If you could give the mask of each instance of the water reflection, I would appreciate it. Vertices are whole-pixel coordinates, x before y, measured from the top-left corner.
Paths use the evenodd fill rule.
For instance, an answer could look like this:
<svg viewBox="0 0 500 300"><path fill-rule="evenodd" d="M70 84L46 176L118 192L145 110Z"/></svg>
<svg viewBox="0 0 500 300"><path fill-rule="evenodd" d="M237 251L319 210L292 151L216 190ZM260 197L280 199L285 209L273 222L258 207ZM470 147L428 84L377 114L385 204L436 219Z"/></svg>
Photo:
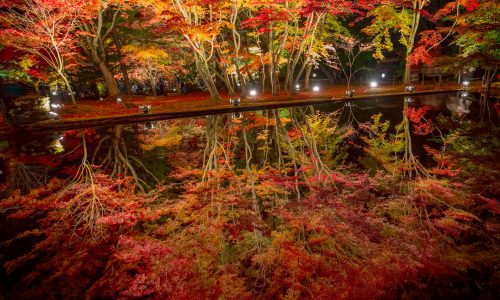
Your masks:
<svg viewBox="0 0 500 300"><path fill-rule="evenodd" d="M10 149L16 149L17 153L10 151L10 160L15 161L22 157L23 166L18 162L12 174L24 173L24 181L30 182L23 187L24 192L42 184L39 166L50 160L56 176L58 168L70 169L68 165L75 163L90 166L85 169L103 172L116 179L132 177L139 191L147 191L163 180L167 180L169 171L188 168L200 170L199 178L200 182L208 181L224 172L234 173L243 191L246 187L253 198L257 198L255 186L263 171L292 178L293 183L287 185L287 196L301 198L302 191L310 187L311 176L320 181L335 168L345 163L366 161L367 149L376 149L361 135L380 135L379 148L385 143L399 144L392 149L394 158L384 160L401 160L401 164L391 169L415 170L406 175L415 176L414 172L426 174L412 152L422 153L421 137L416 136L417 144L412 143L412 126L405 113L409 108L426 106L439 113L445 107L453 114L460 116L470 114L474 98L468 93L462 91L454 95L433 95L422 97L405 97L399 100L391 99L367 101L350 101L339 104L274 109L247 113L237 112L225 115L208 116L204 118L149 122L88 130L84 133L79 131L10 138ZM368 154L379 161L378 165L388 169L383 158L378 157L380 150ZM78 164L72 168L78 170ZM380 112L380 117L373 119Z"/></svg>
<svg viewBox="0 0 500 300"><path fill-rule="evenodd" d="M10 272L6 277L16 285L44 288L59 292L66 283L97 282L90 287L77 284L76 293L91 298L149 297L177 295L187 298L205 298L207 289L228 295L259 295L269 299L295 295L347 295L353 279L372 290L374 277L392 284L397 277L408 291L407 282L421 282L418 275L431 263L447 270L460 262L496 253L489 242L467 244L466 251L458 247L474 236L485 237L491 228L483 224L475 214L487 219L496 208L492 199L499 192L495 181L499 166L491 166L498 151L494 128L481 129L464 117L458 118L448 111L435 111L440 100L415 97L410 100L335 103L329 106L310 106L274 109L68 131L63 133L13 139L4 150L9 179L2 192L7 197L0 204L6 217L0 220L16 231L8 237L3 236L0 245L13 253L5 260ZM19 251L15 242L26 238L30 244ZM11 224L20 220L32 227L20 229ZM39 143L20 151L15 151L29 141ZM189 287L174 294L172 288ZM422 102L436 104L432 107L422 106ZM477 102L471 101L471 115ZM481 260L476 266L490 266ZM60 143L60 148L54 150L53 143ZM443 279L450 280L446 271ZM89 275L89 270L100 270Z"/></svg>

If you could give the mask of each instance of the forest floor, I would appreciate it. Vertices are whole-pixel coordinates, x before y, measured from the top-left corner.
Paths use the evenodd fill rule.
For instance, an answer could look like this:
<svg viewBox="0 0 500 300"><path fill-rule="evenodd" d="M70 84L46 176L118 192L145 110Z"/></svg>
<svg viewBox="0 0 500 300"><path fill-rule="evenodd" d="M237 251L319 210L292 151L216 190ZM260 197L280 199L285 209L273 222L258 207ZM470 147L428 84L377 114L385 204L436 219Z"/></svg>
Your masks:
<svg viewBox="0 0 500 300"><path fill-rule="evenodd" d="M114 96L101 100L84 99L77 100L77 105L66 104L58 113L60 117L56 120L50 120L27 124L17 124L14 128L0 123L0 133L6 134L12 130L26 132L53 131L64 130L86 127L101 126L175 118L261 109L266 109L289 106L308 105L323 103L331 101L360 100L369 98L408 95L403 84L382 86L377 88L372 88L360 86L352 86L356 94L351 98L345 98L345 86L324 87L319 91L301 91L297 94L288 94L284 92L274 97L269 93L261 94L252 97L242 98L240 105L236 107L229 103L230 96L222 93L222 100L216 101L212 100L207 92L195 92L182 95L160 96L127 95L121 96L121 103ZM461 88L454 82L441 84L429 83L422 85L416 85L416 90L412 95L451 92ZM139 109L140 105L151 105L151 112L147 114L141 113ZM472 91L478 91L481 83L474 83L468 88Z"/></svg>

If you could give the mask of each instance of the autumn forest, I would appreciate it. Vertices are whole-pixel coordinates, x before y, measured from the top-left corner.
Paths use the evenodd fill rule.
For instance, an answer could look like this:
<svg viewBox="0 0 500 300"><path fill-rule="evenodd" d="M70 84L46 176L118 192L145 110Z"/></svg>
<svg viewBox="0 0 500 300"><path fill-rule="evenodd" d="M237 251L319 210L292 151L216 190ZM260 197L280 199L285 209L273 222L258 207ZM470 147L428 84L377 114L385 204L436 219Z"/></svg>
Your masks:
<svg viewBox="0 0 500 300"><path fill-rule="evenodd" d="M0 0L0 285L0 299L498 299L500 295L500 5L494 0L361 0L355 1L333 0Z"/></svg>

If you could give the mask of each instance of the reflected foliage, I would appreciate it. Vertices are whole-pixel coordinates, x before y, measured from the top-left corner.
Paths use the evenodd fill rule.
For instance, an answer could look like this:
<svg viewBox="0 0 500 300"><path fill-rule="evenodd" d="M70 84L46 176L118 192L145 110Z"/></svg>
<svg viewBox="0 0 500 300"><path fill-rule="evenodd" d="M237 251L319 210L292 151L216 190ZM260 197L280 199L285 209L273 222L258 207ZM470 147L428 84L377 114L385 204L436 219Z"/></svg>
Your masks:
<svg viewBox="0 0 500 300"><path fill-rule="evenodd" d="M11 195L0 203L5 223L20 227L3 236L5 280L10 285L9 296L15 298L79 298L204 298L367 298L466 296L488 295L494 292L495 267L498 263L498 179L498 136L496 128L484 128L471 121L441 115L433 122L427 117L428 109L412 107L405 103L400 122L393 124L378 113L368 123L340 122L341 112L325 113L315 111L313 107L300 107L156 122L147 126L135 125L92 131L93 140L82 131L79 144L66 147L66 153L54 157L69 171L66 176L47 165L52 179L23 195L16 185L3 187ZM26 244L22 252L15 252L21 240Z"/></svg>

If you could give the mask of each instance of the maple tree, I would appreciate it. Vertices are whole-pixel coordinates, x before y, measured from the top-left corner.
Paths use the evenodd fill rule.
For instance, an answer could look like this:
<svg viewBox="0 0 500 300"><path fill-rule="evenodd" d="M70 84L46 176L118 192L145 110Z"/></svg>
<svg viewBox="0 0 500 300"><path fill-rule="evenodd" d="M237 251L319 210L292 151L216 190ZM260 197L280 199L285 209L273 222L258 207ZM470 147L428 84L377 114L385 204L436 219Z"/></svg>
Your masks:
<svg viewBox="0 0 500 300"><path fill-rule="evenodd" d="M398 42L405 47L405 65L403 79L404 83L410 83L410 67L421 62L430 62L430 51L436 48L447 38L451 35L456 23L451 25L446 34L442 34L441 30L427 30L421 31L422 24L424 20L435 22L452 14L459 15L461 5L467 6L467 9L477 4L476 0L468 1L452 1L446 4L440 9L434 12L427 10L432 1L427 0L401 1L397 0L393 1L386 1L375 7L366 14L367 17L372 18L372 23L363 29L363 32L373 37L373 44L375 51L373 56L378 59L384 59L384 51L393 51L393 42L390 33L395 32L399 37Z"/></svg>
<svg viewBox="0 0 500 300"><path fill-rule="evenodd" d="M61 81L60 77L57 73L53 72L52 68L43 60L32 54L22 52L22 51L12 47L7 46L0 50L0 62L2 69L2 75L11 78L20 78L25 82L32 84L37 92L40 93L40 85L49 81ZM64 85L64 82L60 82Z"/></svg>
<svg viewBox="0 0 500 300"><path fill-rule="evenodd" d="M180 33L188 43L192 51L194 57L197 72L213 99L220 99L220 95L216 87L214 67L212 65L212 60L218 46L217 37L225 21L227 15L225 10L223 10L223 1L210 1L206 3L188 0L181 0L179 1L168 2L160 1L149 1L155 9L160 19L167 26ZM225 72L223 79L228 80Z"/></svg>
<svg viewBox="0 0 500 300"><path fill-rule="evenodd" d="M455 21L457 24L454 29L456 32L454 43L459 46L461 50L458 56L462 61L466 61L470 64L478 64L486 69L481 83L485 89L481 96L481 109L480 114L482 118L485 118L487 110L491 87L500 66L500 52L498 48L500 32L498 28L499 22L500 9L495 1L481 1L480 6L477 1L470 1L469 6L466 7L466 12L456 17Z"/></svg>
<svg viewBox="0 0 500 300"><path fill-rule="evenodd" d="M118 96L120 93L113 69L110 63L109 59L111 47L110 42L117 19L129 6L128 2L116 0L107 0L103 1L86 1L80 12L82 20L78 25L81 32L81 45L85 52L102 73L107 90L110 96Z"/></svg>
<svg viewBox="0 0 500 300"><path fill-rule="evenodd" d="M340 37L338 41L334 44L329 44L325 45L328 55L325 59L328 64L333 68L337 70L341 70L347 82L347 91L349 91L353 77L356 73L364 69L364 67L356 67L355 63L360 54L371 50L372 46L357 39L352 37Z"/></svg>
<svg viewBox="0 0 500 300"><path fill-rule="evenodd" d="M84 1L57 1L28 0L26 1L3 1L2 6L3 10L0 15L0 20L2 23L2 30L0 36L2 43L19 49L26 53L30 53L46 63L63 81L68 91L72 101L75 105L75 100L72 88L67 75L67 69L76 63L78 54L76 47L76 41L77 37L75 32L80 15L80 10L83 5Z"/></svg>
<svg viewBox="0 0 500 300"><path fill-rule="evenodd" d="M178 72L180 68L174 68L172 60L169 54L163 49L154 47L146 48L138 47L135 45L125 45L122 50L125 55L125 61L132 67L132 71L131 75L132 77L141 81L148 81L151 87L153 95L157 96L157 86L161 78L166 78L173 77Z"/></svg>
<svg viewBox="0 0 500 300"><path fill-rule="evenodd" d="M250 28L254 30L256 37L257 56L259 54L262 67L261 75L262 77L261 84L264 91L266 88L266 84L270 86L271 91L273 95L278 95L278 76L277 72L282 62L282 57L288 37L288 33L290 29L288 21L292 19L290 9L298 4L296 1L274 2L267 2L255 1L247 4L255 14L253 17L243 21L241 25L244 28ZM292 7L288 7L290 2Z"/></svg>
<svg viewBox="0 0 500 300"><path fill-rule="evenodd" d="M273 2L252 1L247 4L251 10L255 12L253 16L242 22L242 27L255 29L256 43L262 66L262 85L265 89L265 82L268 81L273 95L277 95L279 86L279 68L286 63L286 70L284 86L291 93L296 91L295 85L306 69L312 62L313 48L316 36L327 13L334 14L345 14L350 12L351 4L347 1L326 1L320 4L310 1L295 1Z"/></svg>
<svg viewBox="0 0 500 300"><path fill-rule="evenodd" d="M0 185L0 227L5 230L0 237L0 288L7 298L70 298L277 299L441 298L447 294L474 298L480 293L495 293L499 247L499 129L462 118L438 115L407 97L386 115L366 109L359 122L352 102L346 102L340 110L324 112L312 106L289 107L78 130L40 135L35 141L49 149L28 151L29 136L12 138L0 151L6 160L7 182ZM343 73L350 89L360 56L372 48L379 59L393 47L395 32L404 49L406 66L429 61L446 37L459 47L457 59L486 68L485 85L489 88L498 70L498 10L495 1L401 1L225 0L57 1L7 1L2 12L2 42L13 47L2 49L2 58L14 61L6 66L23 74L49 81L48 65L61 77L73 63L99 68L111 96L118 96L117 78L146 82L155 93L160 80L201 82L215 100L224 89L232 97L259 87L277 96L282 88L292 92L299 79L326 64ZM137 113L137 106L162 103L158 98L128 97L124 103L112 103L116 100L90 101L85 110L67 109L67 117ZM55 19L54 45L44 31L48 26L16 27L8 22L17 18L43 24ZM346 25L363 26L362 19L372 21L363 31L374 40L363 39ZM27 5L43 6L49 18L35 19L38 11L30 11ZM58 51L56 68L42 57Z"/></svg>

